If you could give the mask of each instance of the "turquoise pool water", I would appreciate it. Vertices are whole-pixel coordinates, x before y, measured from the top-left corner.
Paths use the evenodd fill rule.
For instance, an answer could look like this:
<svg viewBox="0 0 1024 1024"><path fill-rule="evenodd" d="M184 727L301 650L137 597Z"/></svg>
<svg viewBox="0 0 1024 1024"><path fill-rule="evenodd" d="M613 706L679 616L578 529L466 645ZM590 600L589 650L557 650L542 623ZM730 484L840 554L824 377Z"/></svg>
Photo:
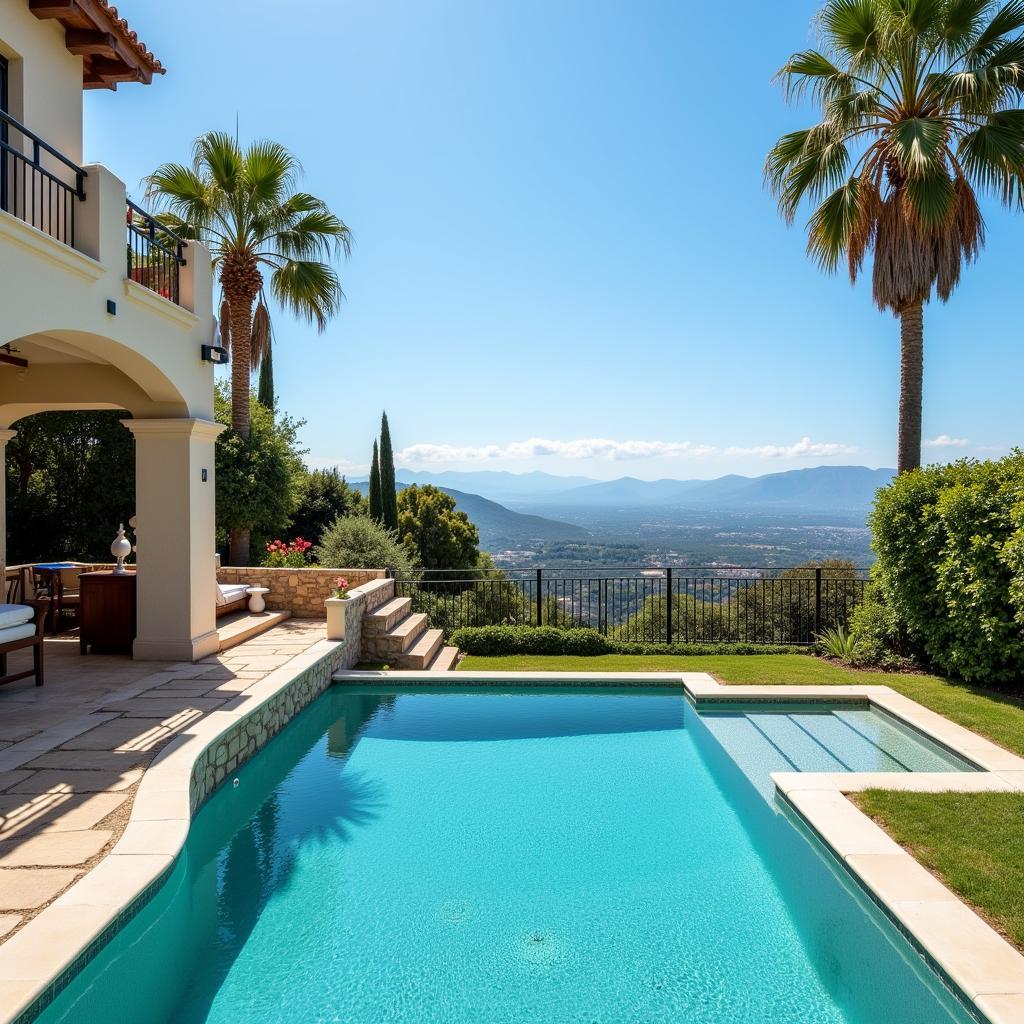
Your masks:
<svg viewBox="0 0 1024 1024"><path fill-rule="evenodd" d="M968 1016L840 871L779 812L761 789L764 765L742 771L706 722L681 695L649 692L353 692L339 689L321 698L201 810L170 879L42 1015L46 1024L341 1024L894 1024L968 1024Z"/></svg>

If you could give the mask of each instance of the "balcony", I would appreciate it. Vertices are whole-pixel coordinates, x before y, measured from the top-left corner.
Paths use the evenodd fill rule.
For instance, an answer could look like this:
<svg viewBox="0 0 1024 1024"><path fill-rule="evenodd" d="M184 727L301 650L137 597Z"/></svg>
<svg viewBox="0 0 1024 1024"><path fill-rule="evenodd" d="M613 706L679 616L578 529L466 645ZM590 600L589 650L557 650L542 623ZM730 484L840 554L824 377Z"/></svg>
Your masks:
<svg viewBox="0 0 1024 1024"><path fill-rule="evenodd" d="M88 198L89 174L7 113L0 110L0 209L70 248L96 256L82 237L82 213ZM175 305L181 305L181 269L185 264L185 241L139 206L125 199L127 277Z"/></svg>

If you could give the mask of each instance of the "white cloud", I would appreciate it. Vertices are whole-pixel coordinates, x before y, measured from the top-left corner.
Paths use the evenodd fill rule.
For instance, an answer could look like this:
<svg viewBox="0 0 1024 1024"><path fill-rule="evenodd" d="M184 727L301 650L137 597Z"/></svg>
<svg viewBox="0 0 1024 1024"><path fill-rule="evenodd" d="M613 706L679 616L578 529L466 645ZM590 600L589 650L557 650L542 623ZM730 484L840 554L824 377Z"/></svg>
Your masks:
<svg viewBox="0 0 1024 1024"><path fill-rule="evenodd" d="M968 439L962 438L956 438L945 434L941 434L936 437L931 439L927 439L923 441L924 447L932 448L949 447L966 447L969 443Z"/></svg>
<svg viewBox="0 0 1024 1024"><path fill-rule="evenodd" d="M807 436L790 445L760 445L748 447L731 447L724 449L727 456L754 456L774 458L797 458L806 457L825 458L851 454L857 451L856 447L849 444L814 442Z"/></svg>
<svg viewBox="0 0 1024 1024"><path fill-rule="evenodd" d="M713 455L797 458L808 457L824 458L853 453L857 448L846 444L813 442L807 436L792 445L761 445L749 447L732 447L722 450L713 445L682 441L625 440L619 441L603 438L556 440L535 437L505 445L461 446L446 444L420 443L409 446L396 453L397 460L404 464L476 463L503 460L524 460L550 456L572 459L601 459L619 461L655 458L678 458L697 459Z"/></svg>

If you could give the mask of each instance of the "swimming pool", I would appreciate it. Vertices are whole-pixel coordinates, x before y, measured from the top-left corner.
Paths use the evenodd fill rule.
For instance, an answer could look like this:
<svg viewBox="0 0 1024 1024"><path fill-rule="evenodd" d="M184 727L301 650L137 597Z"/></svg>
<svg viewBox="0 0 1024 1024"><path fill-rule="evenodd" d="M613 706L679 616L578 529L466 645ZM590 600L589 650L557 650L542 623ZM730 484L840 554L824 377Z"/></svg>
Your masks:
<svg viewBox="0 0 1024 1024"><path fill-rule="evenodd" d="M646 691L414 691L336 689L318 700L202 808L169 880L41 1016L45 1024L117 1021L127 1024L236 1024L551 1022L703 1024L966 1024L971 1019L852 883L765 798L766 762L735 760L719 730L737 711L698 713L681 693ZM848 746L832 738L827 751L853 760ZM881 745L919 741L899 729Z"/></svg>

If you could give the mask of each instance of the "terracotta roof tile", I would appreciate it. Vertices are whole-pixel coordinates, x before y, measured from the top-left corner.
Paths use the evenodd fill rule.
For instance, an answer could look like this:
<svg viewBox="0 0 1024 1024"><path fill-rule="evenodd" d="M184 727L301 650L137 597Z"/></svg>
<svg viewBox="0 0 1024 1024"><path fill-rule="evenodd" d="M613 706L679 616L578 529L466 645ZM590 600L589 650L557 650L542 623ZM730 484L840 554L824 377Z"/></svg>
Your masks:
<svg viewBox="0 0 1024 1024"><path fill-rule="evenodd" d="M148 66L153 73L165 74L166 70L158 59L138 37L137 33L130 29L127 21L119 15L117 7L109 4L107 0L96 0L96 4L109 18L113 31L119 35L139 56Z"/></svg>

